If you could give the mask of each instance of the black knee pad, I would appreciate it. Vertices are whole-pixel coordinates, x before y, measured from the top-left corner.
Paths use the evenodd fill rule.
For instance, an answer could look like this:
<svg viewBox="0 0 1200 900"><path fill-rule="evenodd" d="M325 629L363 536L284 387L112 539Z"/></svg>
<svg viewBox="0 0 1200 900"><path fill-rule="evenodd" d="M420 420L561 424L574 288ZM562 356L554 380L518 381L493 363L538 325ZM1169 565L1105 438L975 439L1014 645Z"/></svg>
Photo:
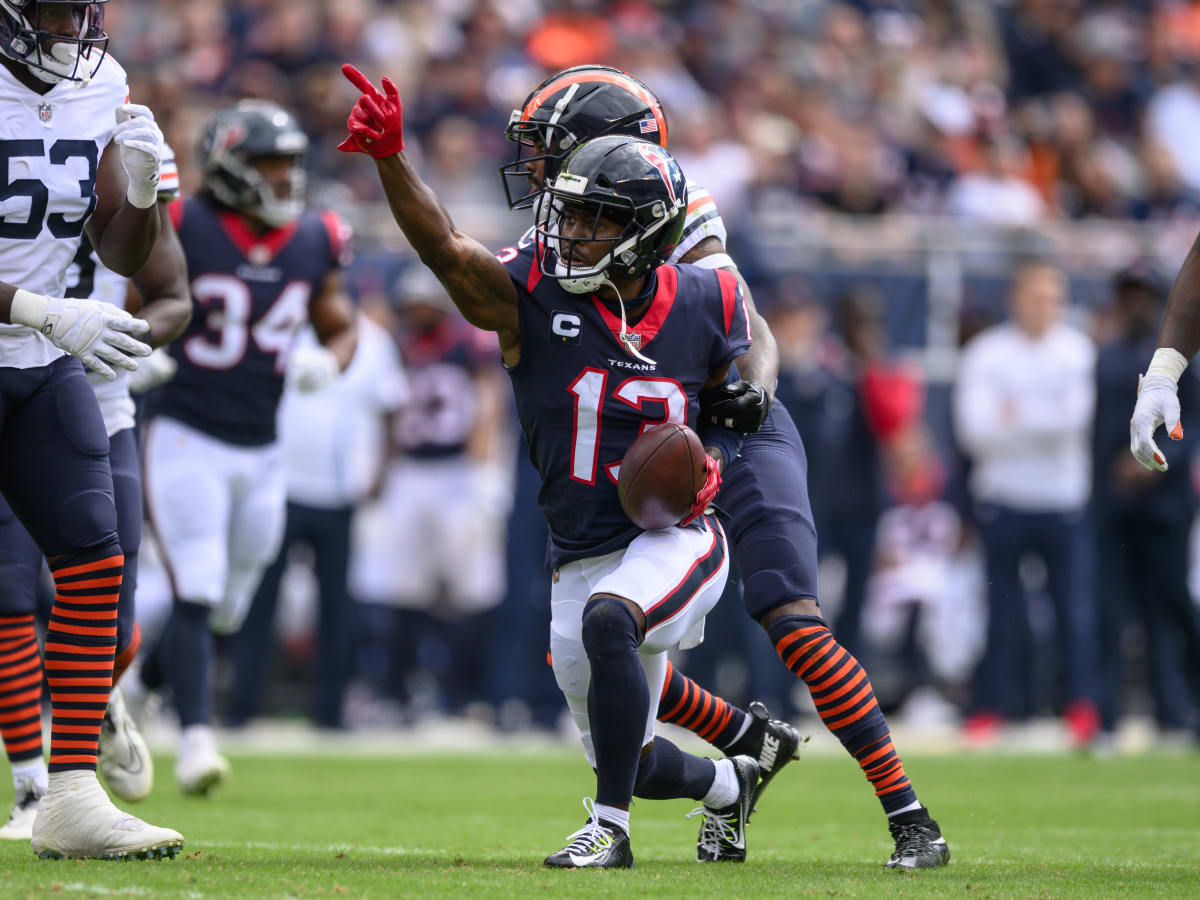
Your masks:
<svg viewBox="0 0 1200 900"><path fill-rule="evenodd" d="M582 642L589 659L602 659L620 653L635 652L640 643L637 623L632 612L623 601L608 596L603 596L590 600L586 605L582 620Z"/></svg>

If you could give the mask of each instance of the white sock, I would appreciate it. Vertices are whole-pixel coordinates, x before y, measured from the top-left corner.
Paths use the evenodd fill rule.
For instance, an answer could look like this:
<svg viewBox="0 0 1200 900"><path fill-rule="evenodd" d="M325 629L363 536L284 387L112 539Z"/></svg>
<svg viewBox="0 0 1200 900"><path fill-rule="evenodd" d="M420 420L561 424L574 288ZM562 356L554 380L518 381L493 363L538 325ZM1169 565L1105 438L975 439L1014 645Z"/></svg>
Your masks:
<svg viewBox="0 0 1200 900"><path fill-rule="evenodd" d="M901 814L922 808L919 800L914 800L912 803L900 809L894 811L887 814L887 818L891 818Z"/></svg>
<svg viewBox="0 0 1200 900"><path fill-rule="evenodd" d="M630 835L630 814L628 810L624 810L614 807L601 804L595 804L595 810L598 818L604 821L618 826L624 831L626 835Z"/></svg>
<svg viewBox="0 0 1200 900"><path fill-rule="evenodd" d="M731 805L738 799L740 791L735 767L732 761L728 759L714 761L715 776L712 784L702 801L705 806L714 809L721 809Z"/></svg>
<svg viewBox="0 0 1200 900"><path fill-rule="evenodd" d="M32 780L39 791L43 793L48 789L48 773L45 761L41 756L33 759L12 763L12 773L14 788L19 788L22 781L28 779Z"/></svg>

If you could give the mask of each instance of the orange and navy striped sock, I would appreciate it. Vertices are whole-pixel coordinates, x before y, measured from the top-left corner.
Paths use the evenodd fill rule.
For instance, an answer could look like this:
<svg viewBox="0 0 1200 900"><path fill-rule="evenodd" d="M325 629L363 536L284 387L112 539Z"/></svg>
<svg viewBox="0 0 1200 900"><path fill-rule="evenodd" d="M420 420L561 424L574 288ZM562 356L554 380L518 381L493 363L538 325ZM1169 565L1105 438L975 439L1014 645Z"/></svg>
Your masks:
<svg viewBox="0 0 1200 900"><path fill-rule="evenodd" d="M657 716L658 720L686 728L723 751L727 751L746 730L751 721L748 713L703 689L696 682L684 675L668 662L667 674L660 699Z"/></svg>
<svg viewBox="0 0 1200 900"><path fill-rule="evenodd" d="M805 682L823 722L856 760L873 787L888 815L916 807L917 798L893 744L887 724L877 702L868 676L856 659L837 642L820 617L792 615L778 619L768 630L769 637L788 669Z"/></svg>
<svg viewBox="0 0 1200 900"><path fill-rule="evenodd" d="M12 763L41 758L43 753L41 706L43 676L41 656L38 645L33 614L22 616L0 616L0 730L8 757Z"/></svg>
<svg viewBox="0 0 1200 900"><path fill-rule="evenodd" d="M116 643L118 598L122 577L123 557L114 539L99 549L57 561L52 573L56 584L56 593L45 644L45 667L51 691L52 721L49 772L96 769L98 738L111 687Z"/></svg>

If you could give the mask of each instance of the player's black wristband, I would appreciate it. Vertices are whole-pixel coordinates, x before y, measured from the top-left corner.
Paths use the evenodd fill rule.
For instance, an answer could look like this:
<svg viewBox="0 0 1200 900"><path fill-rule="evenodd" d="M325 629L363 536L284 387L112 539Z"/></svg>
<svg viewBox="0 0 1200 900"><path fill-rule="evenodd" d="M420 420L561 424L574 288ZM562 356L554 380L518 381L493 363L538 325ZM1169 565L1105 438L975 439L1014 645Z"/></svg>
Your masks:
<svg viewBox="0 0 1200 900"><path fill-rule="evenodd" d="M723 459L722 473L726 472L728 468L737 457L744 439L743 433L735 429L709 424L701 423L697 431L703 446L708 447L714 447L720 451Z"/></svg>

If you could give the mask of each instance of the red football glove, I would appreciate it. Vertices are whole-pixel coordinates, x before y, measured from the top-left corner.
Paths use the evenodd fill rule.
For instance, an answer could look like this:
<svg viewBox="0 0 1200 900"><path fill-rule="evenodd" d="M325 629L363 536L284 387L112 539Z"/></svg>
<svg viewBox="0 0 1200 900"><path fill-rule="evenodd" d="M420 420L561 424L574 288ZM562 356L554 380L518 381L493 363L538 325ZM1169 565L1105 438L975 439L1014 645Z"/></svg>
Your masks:
<svg viewBox="0 0 1200 900"><path fill-rule="evenodd" d="M394 155L404 148L402 117L402 104L395 84L387 77L381 79L385 93L381 93L359 70L349 64L343 64L342 71L346 78L362 92L346 122L350 135L337 148L345 153L360 152L378 159Z"/></svg>
<svg viewBox="0 0 1200 900"><path fill-rule="evenodd" d="M716 459L706 453L706 481L698 493L688 516L682 520L681 525L687 525L702 515L711 503L720 489L722 477L720 465Z"/></svg>

